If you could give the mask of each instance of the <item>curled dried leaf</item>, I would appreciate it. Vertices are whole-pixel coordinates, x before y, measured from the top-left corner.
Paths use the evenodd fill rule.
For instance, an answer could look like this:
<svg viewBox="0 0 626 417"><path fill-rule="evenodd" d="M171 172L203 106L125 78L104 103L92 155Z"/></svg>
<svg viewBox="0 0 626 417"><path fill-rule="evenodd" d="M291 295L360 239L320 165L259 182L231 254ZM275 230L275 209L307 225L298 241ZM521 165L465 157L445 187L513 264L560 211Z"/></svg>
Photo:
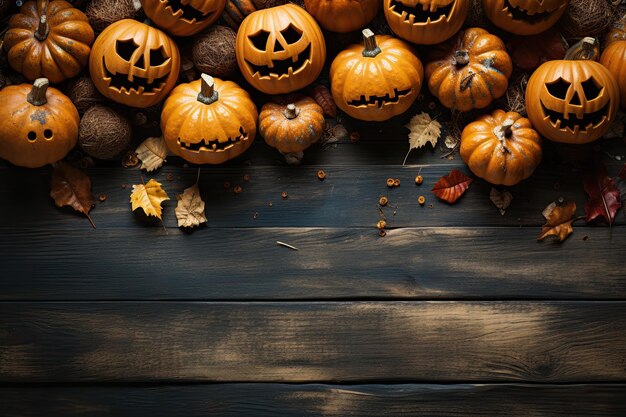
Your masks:
<svg viewBox="0 0 626 417"><path fill-rule="evenodd" d="M573 223L576 210L576 202L568 202L561 204L553 203L544 209L544 212L547 222L542 228L541 234L538 238L540 241L549 236L554 236L558 238L560 242L564 241L573 231L572 224Z"/></svg>
<svg viewBox="0 0 626 417"><path fill-rule="evenodd" d="M145 140L136 150L137 157L142 161L141 169L145 169L147 172L151 172L161 167L166 160L168 149L163 137L152 137Z"/></svg>
<svg viewBox="0 0 626 417"><path fill-rule="evenodd" d="M52 175L50 196L54 199L55 203L58 207L69 206L78 212L83 213L88 219L94 228L96 227L89 214L95 200L91 192L91 183L89 177L82 171L62 161L55 164Z"/></svg>

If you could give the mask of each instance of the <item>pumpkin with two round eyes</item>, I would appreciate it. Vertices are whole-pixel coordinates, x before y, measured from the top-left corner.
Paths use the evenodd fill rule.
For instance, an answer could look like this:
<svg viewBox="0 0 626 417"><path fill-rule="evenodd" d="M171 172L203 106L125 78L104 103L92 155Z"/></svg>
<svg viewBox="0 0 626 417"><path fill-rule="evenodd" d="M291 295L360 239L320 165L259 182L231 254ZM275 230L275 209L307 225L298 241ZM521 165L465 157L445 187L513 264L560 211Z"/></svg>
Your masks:
<svg viewBox="0 0 626 417"><path fill-rule="evenodd" d="M232 81L225 81L203 74L199 80L177 86L172 92L164 104L161 116L161 127L166 144L173 153L194 164L220 164L240 155L250 147L255 137L257 128L257 110L248 93Z"/></svg>
<svg viewBox="0 0 626 417"><path fill-rule="evenodd" d="M341 33L346 33L361 29L375 18L380 7L380 0L305 0L304 3L305 8L325 30Z"/></svg>
<svg viewBox="0 0 626 417"><path fill-rule="evenodd" d="M227 0L141 0L142 7L147 17L158 27L175 36L191 36L201 31L217 21L223 12Z"/></svg>
<svg viewBox="0 0 626 417"><path fill-rule="evenodd" d="M445 107L462 112L486 107L494 100L504 95L508 87L508 80L512 73L512 62L501 39L480 28L470 28L461 32L454 38L432 49L426 67L426 74L430 91Z"/></svg>
<svg viewBox="0 0 626 417"><path fill-rule="evenodd" d="M267 94L280 94L289 93L304 88L315 80L322 71L326 56L326 47L322 32L312 16L303 9L292 4L285 5L259 10L246 17L239 28L236 40L236 54L239 67L246 80L255 88Z"/></svg>
<svg viewBox="0 0 626 417"><path fill-rule="evenodd" d="M486 16L497 27L508 32L520 35L534 35L545 31L554 26L564 13L570 0L483 0L483 5Z"/></svg>
<svg viewBox="0 0 626 417"><path fill-rule="evenodd" d="M166 98L178 79L180 64L180 55L175 42L163 32L146 24L130 19L124 19L109 25L98 37L93 46L89 61L90 75L95 86L102 95L116 102L133 107L144 108L152 106Z"/></svg>
<svg viewBox="0 0 626 417"><path fill-rule="evenodd" d="M49 86L49 81L43 77L34 81L33 85L25 84L8 86L0 91L0 157L16 165L31 168L36 168L59 161L67 155L77 143L79 126L79 115L77 110L70 100L58 90Z"/></svg>
<svg viewBox="0 0 626 417"><path fill-rule="evenodd" d="M383 121L405 112L412 104L419 94L423 80L423 66L410 45L403 41L389 36L375 36L371 30L365 29L363 33L364 45L356 44L339 53L330 67L331 91L338 108L354 118L367 121Z"/></svg>
<svg viewBox="0 0 626 417"><path fill-rule="evenodd" d="M24 2L19 13L12 16L7 30L4 36L4 46L7 52L8 61L12 68L23 74L25 78L31 81L41 77L48 78L50 82L56 83L78 75L87 64L91 47L95 36L87 18L80 10L73 8L70 3L60 0L40 0Z"/></svg>
<svg viewBox="0 0 626 417"><path fill-rule="evenodd" d="M491 114L482 116L465 127L462 133L460 151L461 157L475 175L495 185L512 186L531 176L540 162L542 157L541 138L538 132L534 130L530 121L515 112L506 112L502 110L496 110Z"/></svg>
<svg viewBox="0 0 626 417"><path fill-rule="evenodd" d="M283 154L294 153L303 151L318 141L324 132L325 120L323 110L312 98L303 96L292 99L287 103L277 102L268 102L261 109L258 126L260 135L264 138L267 144L275 148Z"/></svg>
<svg viewBox="0 0 626 417"><path fill-rule="evenodd" d="M383 7L385 17L392 31L401 38L417 44L430 45L444 42L460 30L468 14L470 0L384 0Z"/></svg>
<svg viewBox="0 0 626 417"><path fill-rule="evenodd" d="M549 61L541 65L531 76L526 87L526 109L533 126L544 136L553 141L571 144L586 144L601 138L608 130L612 122L616 118L620 100L618 84L610 71L598 62L593 61L599 53L598 42L592 38L586 38L568 50L564 60Z"/></svg>
<svg viewBox="0 0 626 417"><path fill-rule="evenodd" d="M608 69L614 77L619 87L621 99L621 106L626 109L626 40L610 43L608 47L603 52L600 59L600 63Z"/></svg>

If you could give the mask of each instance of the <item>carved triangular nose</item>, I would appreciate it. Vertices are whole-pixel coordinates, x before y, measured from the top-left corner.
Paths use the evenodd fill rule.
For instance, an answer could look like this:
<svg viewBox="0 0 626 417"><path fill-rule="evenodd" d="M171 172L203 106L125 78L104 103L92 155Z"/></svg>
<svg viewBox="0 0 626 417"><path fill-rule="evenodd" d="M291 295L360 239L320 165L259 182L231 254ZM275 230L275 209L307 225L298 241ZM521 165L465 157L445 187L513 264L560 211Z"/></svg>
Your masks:
<svg viewBox="0 0 626 417"><path fill-rule="evenodd" d="M578 93L576 90L570 101L571 106L572 105L580 105L582 104Z"/></svg>

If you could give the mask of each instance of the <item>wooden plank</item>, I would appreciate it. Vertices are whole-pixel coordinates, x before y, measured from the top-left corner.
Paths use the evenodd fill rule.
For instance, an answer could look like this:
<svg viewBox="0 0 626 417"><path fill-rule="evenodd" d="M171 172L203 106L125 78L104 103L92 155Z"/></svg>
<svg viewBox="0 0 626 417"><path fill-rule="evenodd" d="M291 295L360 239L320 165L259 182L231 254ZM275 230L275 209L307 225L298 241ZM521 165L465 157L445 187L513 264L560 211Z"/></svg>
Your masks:
<svg viewBox="0 0 626 417"><path fill-rule="evenodd" d="M162 417L182 416L189 417L237 417L244 416L267 417L306 417L321 416L332 417L429 416L433 417L490 416L526 417L530 416L611 417L626 414L626 385L618 384L592 385L517 385L511 384L473 385L469 384L449 385L406 384L396 385L247 384L201 384L195 385L120 386L70 386L18 387L0 388L0 401L3 405L3 415L7 417L68 417L77 416L104 417L134 417L139 416Z"/></svg>
<svg viewBox="0 0 626 417"><path fill-rule="evenodd" d="M536 241L539 230L535 228L428 228L391 230L385 238L380 238L375 229L204 229L188 235L176 229L169 230L140 228L93 231L85 225L84 231L10 229L3 231L0 241L0 300L125 300L160 299L199 300L380 299L626 299L626 261L624 257L626 238L623 228L580 228L563 244ZM298 252L276 245L277 240L299 247Z"/></svg>
<svg viewBox="0 0 626 417"><path fill-rule="evenodd" d="M363 382L367 381L492 382L538 381L545 382L621 382L626 380L626 302L462 302L248 303L104 302L48 303L0 303L0 382L163 381L274 382Z"/></svg>
<svg viewBox="0 0 626 417"><path fill-rule="evenodd" d="M515 199L505 216L501 215L489 199L491 185L481 180L476 181L457 204L453 205L437 200L430 190L440 177L450 172L450 166L432 165L421 167L424 183L419 187L413 182L420 167L385 166L317 167L210 167L204 168L199 184L205 203L209 227L374 227L380 218L378 202L380 196L386 195L391 202L383 210L390 227L448 226L540 226L545 220L541 214L546 205L559 197L576 201L581 215L586 199L582 184L582 173L573 173L558 167L544 169L531 179L511 189ZM0 205L0 228L11 228L17 225L36 229L69 228L85 229L89 224L69 209L57 209L49 196L50 170L0 169L0 200L12 203ZM97 228L138 227L146 223L161 227L160 222L142 222L144 216L131 212L129 200L132 185L148 179L140 171L112 167L89 169L95 195L103 193L108 197L91 212ZM195 183L197 169L167 166L152 177L163 183L172 200L164 204L164 222L167 227L177 227L174 210L176 205L175 195ZM388 177L401 179L401 187L389 189L385 183ZM616 225L626 225L625 211L618 213ZM327 179L321 182L316 175L318 169L325 169ZM425 195L428 203L421 207L417 202L418 195ZM235 185L243 186L243 192L237 195L232 191ZM243 181L244 174L250 175L250 182ZM457 164L456 168L468 172L466 167ZM288 193L288 199L280 198L283 191ZM227 189L223 186L226 181L232 185ZM600 220L593 224L607 225ZM619 171L614 165L612 171Z"/></svg>

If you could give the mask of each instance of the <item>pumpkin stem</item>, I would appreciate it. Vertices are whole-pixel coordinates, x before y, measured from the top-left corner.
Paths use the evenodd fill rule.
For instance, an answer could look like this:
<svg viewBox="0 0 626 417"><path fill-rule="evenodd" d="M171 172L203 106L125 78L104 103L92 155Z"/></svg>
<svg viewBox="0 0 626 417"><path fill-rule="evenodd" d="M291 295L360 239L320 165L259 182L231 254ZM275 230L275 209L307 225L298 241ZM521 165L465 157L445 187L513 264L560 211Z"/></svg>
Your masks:
<svg viewBox="0 0 626 417"><path fill-rule="evenodd" d="M510 153L509 149L506 145L506 141L511 138L512 134L512 127L515 123L511 121L508 121L503 124L497 127L494 132L496 136L499 140L502 147L504 153Z"/></svg>
<svg viewBox="0 0 626 417"><path fill-rule="evenodd" d="M210 76L206 74L201 74L201 90L196 99L204 104L209 105L215 102L219 99L219 93L215 90L215 86L214 79Z"/></svg>
<svg viewBox="0 0 626 417"><path fill-rule="evenodd" d="M453 57L453 65L460 66L466 66L469 62L469 52L465 50L459 50L454 52Z"/></svg>
<svg viewBox="0 0 626 417"><path fill-rule="evenodd" d="M46 92L49 86L49 80L46 78L38 78L33 82L32 88L30 92L27 96L27 101L31 104L35 106L41 106L47 104Z"/></svg>
<svg viewBox="0 0 626 417"><path fill-rule="evenodd" d="M568 49L564 58L566 60L597 60L600 54L600 47L598 39L590 37L586 37L581 40Z"/></svg>
<svg viewBox="0 0 626 417"><path fill-rule="evenodd" d="M49 33L50 28L48 23L46 14L44 14L40 16L39 24L37 29L34 34L35 38L40 41L44 41L47 37Z"/></svg>
<svg viewBox="0 0 626 417"><path fill-rule="evenodd" d="M288 120L295 119L300 113L300 109L294 104L288 104L286 108L283 113L283 114Z"/></svg>
<svg viewBox="0 0 626 417"><path fill-rule="evenodd" d="M371 58L375 57L382 52L378 46L376 41L375 34L369 29L365 29L362 31L364 44L364 49L362 53L363 56Z"/></svg>

